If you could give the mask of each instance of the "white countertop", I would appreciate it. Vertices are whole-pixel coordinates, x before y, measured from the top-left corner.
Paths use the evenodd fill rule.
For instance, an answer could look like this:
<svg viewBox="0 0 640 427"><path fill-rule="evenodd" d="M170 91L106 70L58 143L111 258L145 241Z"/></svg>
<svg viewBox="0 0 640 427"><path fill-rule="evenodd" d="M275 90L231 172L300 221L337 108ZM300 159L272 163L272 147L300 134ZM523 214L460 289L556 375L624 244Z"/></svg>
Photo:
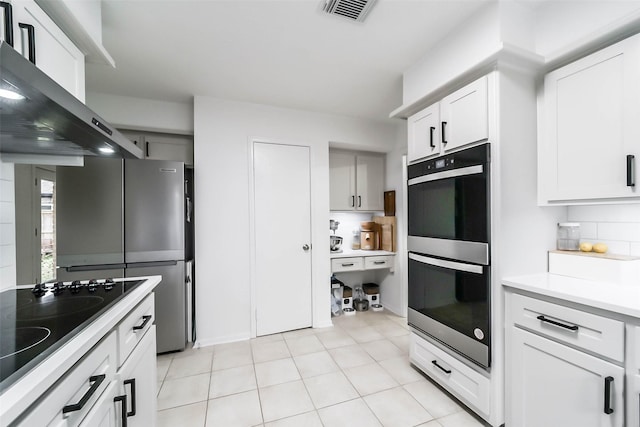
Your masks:
<svg viewBox="0 0 640 427"><path fill-rule="evenodd" d="M77 362L111 330L140 302L161 282L161 276L151 276L147 277L132 277L125 280L147 280L127 293L124 298L111 307L103 314L85 327L71 339L54 352L41 363L26 373L0 395L0 404L2 424L9 422L14 419L30 406L34 400L50 387ZM115 279L116 283L123 279Z"/></svg>
<svg viewBox="0 0 640 427"><path fill-rule="evenodd" d="M530 275L503 278L502 282L504 286L581 304L633 317L640 318L640 283L634 286L592 281L554 274L545 273Z"/></svg>
<svg viewBox="0 0 640 427"><path fill-rule="evenodd" d="M380 256L387 255L394 255L397 253L387 251L379 250L355 250L348 248L343 248L341 252L330 252L330 258L332 259L336 258L355 257Z"/></svg>

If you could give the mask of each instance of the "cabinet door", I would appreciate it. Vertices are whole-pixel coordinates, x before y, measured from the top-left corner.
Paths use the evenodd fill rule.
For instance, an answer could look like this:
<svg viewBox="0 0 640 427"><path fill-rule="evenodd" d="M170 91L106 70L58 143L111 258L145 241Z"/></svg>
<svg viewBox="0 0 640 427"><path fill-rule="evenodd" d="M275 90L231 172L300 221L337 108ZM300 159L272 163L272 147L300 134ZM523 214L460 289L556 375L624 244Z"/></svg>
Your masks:
<svg viewBox="0 0 640 427"><path fill-rule="evenodd" d="M119 400L113 401L118 395L118 384L114 381L102 395L86 416L80 425L80 427L119 427L124 424L120 421L123 419L123 401Z"/></svg>
<svg viewBox="0 0 640 427"><path fill-rule="evenodd" d="M354 154L335 151L330 151L329 156L330 178L330 210L354 210L356 205L356 181L355 158Z"/></svg>
<svg viewBox="0 0 640 427"><path fill-rule="evenodd" d="M118 372L118 377L120 386L118 394L127 396L127 426L132 427L143 427L155 425L157 407L156 398L157 387L156 362L156 329L153 325L138 344L127 361Z"/></svg>
<svg viewBox="0 0 640 427"><path fill-rule="evenodd" d="M545 77L543 127L542 137L539 143L539 171L542 202L551 201L609 199L638 197L637 187L627 186L627 155L640 156L640 82L640 36L634 36L550 73ZM631 178L637 180L637 173Z"/></svg>
<svg viewBox="0 0 640 427"><path fill-rule="evenodd" d="M439 104L436 103L408 118L408 162L412 162L421 159L440 153L440 145Z"/></svg>
<svg viewBox="0 0 640 427"><path fill-rule="evenodd" d="M366 211L384 211L384 157L379 156L357 155L356 160L356 182L357 186L356 209Z"/></svg>
<svg viewBox="0 0 640 427"><path fill-rule="evenodd" d="M444 98L440 103L440 141L445 152L472 143L488 139L488 110L487 77L485 76Z"/></svg>
<svg viewBox="0 0 640 427"><path fill-rule="evenodd" d="M193 142L185 137L166 135L147 135L145 138L145 146L141 147L145 152L145 157L151 159L181 161L188 165L193 165Z"/></svg>
<svg viewBox="0 0 640 427"><path fill-rule="evenodd" d="M624 414L623 390L624 386L624 372L623 368L526 331L511 327L512 341L511 369L506 373L512 392L507 395L507 425L525 427L570 426L593 427L605 427L623 426ZM609 408L613 411L606 414L605 408Z"/></svg>
<svg viewBox="0 0 640 427"><path fill-rule="evenodd" d="M21 28L19 24L25 24L33 26L33 41L35 45L35 65L64 88L83 102L85 98L85 78L84 55L40 7L33 0L19 0L11 2L13 6L14 34L14 47L26 57L29 57L30 36L28 28Z"/></svg>

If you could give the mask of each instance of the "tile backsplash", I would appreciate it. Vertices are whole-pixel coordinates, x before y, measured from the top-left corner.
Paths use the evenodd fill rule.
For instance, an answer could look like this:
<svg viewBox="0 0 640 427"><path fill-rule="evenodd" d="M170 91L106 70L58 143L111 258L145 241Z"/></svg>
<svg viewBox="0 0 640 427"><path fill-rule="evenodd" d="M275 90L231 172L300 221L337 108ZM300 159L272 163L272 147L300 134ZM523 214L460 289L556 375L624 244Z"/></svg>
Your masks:
<svg viewBox="0 0 640 427"><path fill-rule="evenodd" d="M588 241L593 243L600 242L606 243L609 248L609 253L616 254L640 256L640 204L632 204L628 205L604 205L572 206L568 207L568 221L573 222L580 222L580 229L581 241Z"/></svg>

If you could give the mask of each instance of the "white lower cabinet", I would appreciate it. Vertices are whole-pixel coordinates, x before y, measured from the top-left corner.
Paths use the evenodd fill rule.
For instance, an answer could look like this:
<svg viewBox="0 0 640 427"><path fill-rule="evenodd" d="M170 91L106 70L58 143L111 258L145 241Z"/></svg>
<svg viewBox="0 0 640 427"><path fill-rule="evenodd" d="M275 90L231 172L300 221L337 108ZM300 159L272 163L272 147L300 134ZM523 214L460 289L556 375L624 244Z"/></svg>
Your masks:
<svg viewBox="0 0 640 427"><path fill-rule="evenodd" d="M126 395L126 406L127 426L132 427L155 426L157 402L156 397L157 392L156 361L156 328L154 324L147 332L121 368L117 373L118 389L118 395Z"/></svg>
<svg viewBox="0 0 640 427"><path fill-rule="evenodd" d="M393 269L394 259L394 255L380 255L376 256L354 257L332 258L331 265L332 273L340 272L355 271L378 269Z"/></svg>
<svg viewBox="0 0 640 427"><path fill-rule="evenodd" d="M64 373L58 383L39 398L35 399L38 403L30 408L14 425L24 427L40 426L125 427L155 427L157 406L156 347L156 327L149 322L154 315L153 305L154 297L153 292L141 302L68 372Z"/></svg>
<svg viewBox="0 0 640 427"><path fill-rule="evenodd" d="M117 367L116 340L116 335L113 331L95 347L77 364L53 387L43 396L35 401L39 402L17 425L28 427L35 426L77 426L92 410L93 406L102 394L114 380Z"/></svg>
<svg viewBox="0 0 640 427"><path fill-rule="evenodd" d="M505 295L506 309L506 362L505 425L523 427L574 426L587 427L609 427L638 426L625 420L625 393L629 393L631 382L625 369L629 356L625 351L625 343L630 341L625 336L625 321L587 307L568 307L568 303L561 300L550 301L507 291Z"/></svg>
<svg viewBox="0 0 640 427"><path fill-rule="evenodd" d="M410 361L443 387L470 407L484 416L488 417L490 410L491 383L489 378L458 360L415 333L410 333Z"/></svg>
<svg viewBox="0 0 640 427"><path fill-rule="evenodd" d="M511 332L511 354L507 357L511 360L510 377L511 392L507 395L510 402L507 406L507 425L523 427L574 426L586 427L623 426L624 414L624 368L513 326Z"/></svg>
<svg viewBox="0 0 640 427"><path fill-rule="evenodd" d="M122 405L127 402L122 397L124 396L118 396L118 386L117 382L112 382L105 392L100 397L100 398L93 407L91 412L85 418L80 425L82 427L118 427L125 424L122 416Z"/></svg>
<svg viewBox="0 0 640 427"><path fill-rule="evenodd" d="M628 334L629 352L627 356L628 360L627 369L627 394L626 403L627 409L626 413L627 417L627 426L631 427L640 426L640 326L628 326Z"/></svg>

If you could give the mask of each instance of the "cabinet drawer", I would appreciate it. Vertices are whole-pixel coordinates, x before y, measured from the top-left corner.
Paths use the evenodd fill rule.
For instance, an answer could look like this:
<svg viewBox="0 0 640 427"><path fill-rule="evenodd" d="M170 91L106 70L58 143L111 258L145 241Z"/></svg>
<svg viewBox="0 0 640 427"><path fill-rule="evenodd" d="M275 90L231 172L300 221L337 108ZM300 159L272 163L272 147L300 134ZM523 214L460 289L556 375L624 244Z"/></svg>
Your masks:
<svg viewBox="0 0 640 427"><path fill-rule="evenodd" d="M154 322L155 318L154 313L154 293L151 293L121 321L117 328L118 340L118 367L122 366L126 359Z"/></svg>
<svg viewBox="0 0 640 427"><path fill-rule="evenodd" d="M364 257L364 268L367 269L393 268L393 256L373 256L371 257Z"/></svg>
<svg viewBox="0 0 640 427"><path fill-rule="evenodd" d="M112 332L69 371L62 376L61 380L42 397L38 399L38 405L27 411L25 417L19 421L18 425L27 427L32 426L42 426L55 425L76 426L86 416L105 390L114 379L117 365L117 351L116 334ZM63 414L63 408L80 403L84 396L88 398L82 407Z"/></svg>
<svg viewBox="0 0 640 427"><path fill-rule="evenodd" d="M363 257L353 257L351 258L340 258L332 259L331 263L332 271L333 272L356 271L363 270Z"/></svg>
<svg viewBox="0 0 640 427"><path fill-rule="evenodd" d="M449 391L473 408L488 417L490 409L490 380L485 376L469 367L430 343L415 333L410 333L410 360L424 372Z"/></svg>
<svg viewBox="0 0 640 427"><path fill-rule="evenodd" d="M620 362L624 362L624 323L619 321L552 303L531 298L513 293L510 308L513 323L545 336L551 337L557 340L604 356Z"/></svg>

